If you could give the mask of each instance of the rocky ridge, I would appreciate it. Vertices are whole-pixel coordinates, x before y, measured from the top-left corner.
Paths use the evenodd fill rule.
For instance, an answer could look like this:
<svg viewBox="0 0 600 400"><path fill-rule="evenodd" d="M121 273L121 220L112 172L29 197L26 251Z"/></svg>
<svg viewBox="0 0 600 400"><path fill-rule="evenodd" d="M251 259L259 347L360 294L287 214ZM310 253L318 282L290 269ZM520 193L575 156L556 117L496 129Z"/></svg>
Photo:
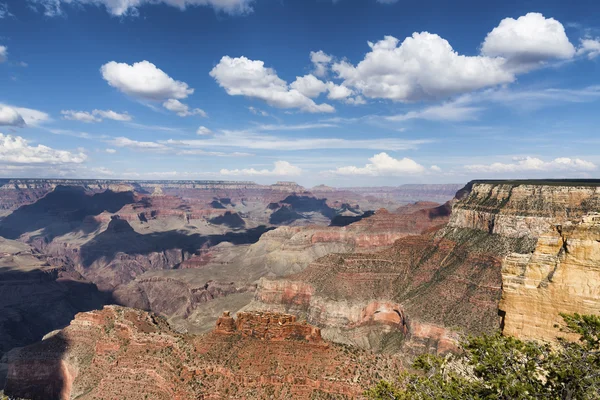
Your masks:
<svg viewBox="0 0 600 400"><path fill-rule="evenodd" d="M162 318L140 311L108 305L102 310L77 315L70 326L34 345L11 351L8 356L9 370L5 394L33 399L102 399L125 398L133 400L150 398L156 399L285 398L311 399L318 398L360 398L364 390L382 377L391 378L401 366L395 358L352 349L323 341L320 337L318 329L296 321L294 316L273 314L241 314L236 321L226 315L222 317L214 331L202 336L178 334Z"/></svg>

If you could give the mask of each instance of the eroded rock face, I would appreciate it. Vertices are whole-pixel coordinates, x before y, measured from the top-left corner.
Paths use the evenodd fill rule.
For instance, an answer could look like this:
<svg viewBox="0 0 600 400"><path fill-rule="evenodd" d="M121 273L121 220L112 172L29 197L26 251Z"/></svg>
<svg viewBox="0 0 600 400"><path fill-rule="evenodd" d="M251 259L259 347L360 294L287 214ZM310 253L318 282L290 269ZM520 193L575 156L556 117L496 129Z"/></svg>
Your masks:
<svg viewBox="0 0 600 400"><path fill-rule="evenodd" d="M454 206L448 227L467 228L481 230L507 237L527 237L536 239L553 225L572 218L580 217L586 213L600 209L600 185L583 186L557 183L517 184L499 181L495 183L474 183L468 195Z"/></svg>
<svg viewBox="0 0 600 400"><path fill-rule="evenodd" d="M490 332L499 327L500 320L497 314L497 305L501 295L500 258L493 254L476 252L463 244L429 234L402 238L389 249L371 254L343 254L326 256L310 264L303 272L280 279L263 278L259 283L254 301L247 309L289 312L305 316L309 322L322 328L323 336L328 339L372 349L385 349L392 341L394 350L436 351L443 352L451 349L461 331L472 333Z"/></svg>
<svg viewBox="0 0 600 400"><path fill-rule="evenodd" d="M502 265L503 293L499 308L505 313L503 333L523 339L535 339L549 341L555 341L560 332L554 327L563 325L560 313L600 314L600 214L593 213L585 216L575 222L569 222L556 226L539 237L534 254L512 254L506 257Z"/></svg>
<svg viewBox="0 0 600 400"><path fill-rule="evenodd" d="M565 256L558 255L562 247L561 240L544 236L553 226L600 208L600 189L597 182L535 182L473 182L459 192L448 225L433 234L399 238L391 248L371 254L361 254L360 246L355 254L330 255L314 261L302 272L280 279L265 278L260 281L254 301L247 309L286 311L305 315L308 321L320 327L325 338L369 348L385 348L393 338L399 338L396 349L421 352L426 350L442 352L452 348L459 335L487 333L500 329L502 320L498 314L498 307L501 296L503 259L506 292L502 307L506 310L505 333L526 337L544 337L559 317L557 312L588 312L599 306L593 299L598 297L596 270L581 267L587 263L593 266L596 242L591 238L584 244L576 235L571 237L573 252ZM388 304L402 316L405 324L389 323L395 319L371 319L368 331L362 317L371 306L377 308L381 304ZM562 258L578 266L559 273L555 266ZM334 235L319 234L311 237L323 243ZM588 223L580 232L595 232ZM369 224L369 218L352 225ZM374 226L379 235L386 228ZM374 338L374 332L379 332L379 338ZM573 303L565 305L571 297Z"/></svg>
<svg viewBox="0 0 600 400"><path fill-rule="evenodd" d="M356 398L361 396L365 389L382 378L393 378L401 366L396 358L361 351L326 342L320 339L318 328L297 322L294 316L278 314L239 314L236 320L225 314L220 320L215 331L199 337L176 333L163 319L144 312L110 305L102 310L77 315L71 325L46 340L31 346L14 350L8 355L9 371L5 394L33 399L133 399L260 398Z"/></svg>
<svg viewBox="0 0 600 400"><path fill-rule="evenodd" d="M419 234L444 225L448 220L450 213L450 202L441 206L431 203L419 203L402 207L395 212L390 212L385 209L380 209L371 216L344 227L320 227L316 226L298 227L280 227L263 235L259 241L250 248L248 255L253 257L262 256L267 267L276 275L282 276L301 271L313 261L328 254L335 253L370 252L382 250L392 245L396 240L410 235Z"/></svg>
<svg viewBox="0 0 600 400"><path fill-rule="evenodd" d="M325 345L322 339L320 329L305 323L298 323L296 315L278 313L264 312L241 312L237 314L237 320L233 319L228 312L225 312L217 321L215 332L226 334L240 334L245 337L250 337L265 340L283 340L298 339Z"/></svg>

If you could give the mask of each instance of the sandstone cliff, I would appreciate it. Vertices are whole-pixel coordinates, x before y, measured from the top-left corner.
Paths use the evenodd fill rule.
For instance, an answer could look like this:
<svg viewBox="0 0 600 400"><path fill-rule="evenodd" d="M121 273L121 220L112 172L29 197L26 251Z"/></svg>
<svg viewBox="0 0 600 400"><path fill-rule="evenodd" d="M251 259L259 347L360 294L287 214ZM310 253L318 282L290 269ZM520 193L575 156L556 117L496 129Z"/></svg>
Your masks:
<svg viewBox="0 0 600 400"><path fill-rule="evenodd" d="M364 390L381 378L392 378L401 367L397 359L353 349L322 341L318 328L296 321L294 316L271 314L240 314L236 320L226 315L221 318L215 331L199 337L175 332L163 319L141 311L108 305L104 310L77 315L70 326L37 344L12 351L8 356L9 370L5 393L35 400L70 399L170 399L273 398L360 398Z"/></svg>
<svg viewBox="0 0 600 400"><path fill-rule="evenodd" d="M531 339L554 341L557 335L556 325L560 326L563 322L559 313L600 314L600 214L592 213L576 221L558 224L539 237L535 251L531 254L512 254L506 257L502 267L503 291L500 308L505 315L503 333L523 339Z"/></svg>

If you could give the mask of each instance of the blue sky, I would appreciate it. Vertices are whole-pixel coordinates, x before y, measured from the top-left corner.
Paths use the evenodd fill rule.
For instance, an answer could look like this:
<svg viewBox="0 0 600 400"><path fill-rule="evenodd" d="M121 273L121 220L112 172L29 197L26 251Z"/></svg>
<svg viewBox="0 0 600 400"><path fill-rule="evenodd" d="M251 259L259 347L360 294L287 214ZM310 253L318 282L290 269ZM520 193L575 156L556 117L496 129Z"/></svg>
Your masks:
<svg viewBox="0 0 600 400"><path fill-rule="evenodd" d="M307 0L0 0L0 175L7 177L84 177L89 178L253 180L264 184L287 179L309 186L321 183L337 186L462 182L477 178L597 177L600 166L599 106L600 94L600 4L596 1L475 1Z"/></svg>

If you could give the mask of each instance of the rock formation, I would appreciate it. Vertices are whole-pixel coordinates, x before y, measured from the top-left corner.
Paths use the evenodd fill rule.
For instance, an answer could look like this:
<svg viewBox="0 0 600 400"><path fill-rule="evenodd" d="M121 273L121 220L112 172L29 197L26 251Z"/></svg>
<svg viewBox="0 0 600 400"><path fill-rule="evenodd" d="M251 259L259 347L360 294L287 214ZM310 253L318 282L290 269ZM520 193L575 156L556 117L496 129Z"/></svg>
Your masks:
<svg viewBox="0 0 600 400"><path fill-rule="evenodd" d="M301 271L313 261L328 254L335 253L368 252L380 250L390 246L397 240L410 235L419 234L444 225L448 220L450 212L450 203L438 207L435 203L421 203L423 204L403 206L394 212L390 212L385 209L380 209L372 215L344 227L320 227L316 226L294 227L280 227L263 235L257 243L252 245L248 251L248 257L261 257L267 267L273 274L281 276Z"/></svg>
<svg viewBox="0 0 600 400"><path fill-rule="evenodd" d="M70 326L34 345L11 351L8 356L8 378L5 388L5 394L36 400L69 399L143 399L294 398L300 399L323 398L355 398L361 396L364 390L382 378L392 378L401 366L398 360L392 357L374 354L326 342L319 338L318 329L296 321L294 316L271 314L241 314L235 321L227 315L220 318L216 331L200 336L176 333L162 318L140 311L110 305L102 310L77 315Z"/></svg>
<svg viewBox="0 0 600 400"><path fill-rule="evenodd" d="M577 221L562 223L540 236L534 254L512 254L506 257L502 267L503 291L500 308L505 316L503 333L523 339L531 339L554 341L557 335L557 327L563 324L561 313L600 314L600 214L593 213L584 216Z"/></svg>
<svg viewBox="0 0 600 400"><path fill-rule="evenodd" d="M503 324L498 312L504 274L505 296L503 303L505 333L529 337L548 338L551 326L559 320L558 312L591 312L598 307L594 299L598 297L597 270L588 266L596 264L594 230L589 216L580 226L581 234L562 239L555 233L547 237L542 235L556 226L600 208L600 188L598 182L482 182L472 183L458 193L448 225L434 233L401 238L389 249L371 254L348 254L330 255L314 261L302 272L280 279L265 278L260 281L254 301L247 309L293 312L306 317L309 322L320 327L325 338L368 348L383 349L392 347L408 353L428 349L441 352L452 348L452 344L462 333L476 334L498 330ZM565 232L580 232L563 224ZM570 239L574 249L584 249L568 253ZM570 267L566 270L555 267L566 263ZM352 225L369 224L369 218ZM571 299L571 306L565 306L566 299Z"/></svg>

